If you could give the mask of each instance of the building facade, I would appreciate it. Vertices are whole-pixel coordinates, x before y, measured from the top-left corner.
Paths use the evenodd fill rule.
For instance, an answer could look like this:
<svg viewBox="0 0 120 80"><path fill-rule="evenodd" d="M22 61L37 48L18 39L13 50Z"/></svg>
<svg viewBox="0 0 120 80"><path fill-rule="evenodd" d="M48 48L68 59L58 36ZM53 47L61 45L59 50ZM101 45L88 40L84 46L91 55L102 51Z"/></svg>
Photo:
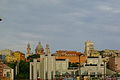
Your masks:
<svg viewBox="0 0 120 80"><path fill-rule="evenodd" d="M4 65L3 72L3 79L8 80L6 79L10 80L14 80L14 70L6 65Z"/></svg>
<svg viewBox="0 0 120 80"><path fill-rule="evenodd" d="M40 41L36 47L35 52L37 54L44 54L44 49L42 45L41 46L41 42Z"/></svg>
<svg viewBox="0 0 120 80"><path fill-rule="evenodd" d="M25 60L25 54L19 51L16 51L11 54L16 58L17 58L17 61L24 60Z"/></svg>
<svg viewBox="0 0 120 80"><path fill-rule="evenodd" d="M110 57L109 59L108 66L109 64L109 69L116 72L120 73L120 57L118 56L113 56L115 57Z"/></svg>
<svg viewBox="0 0 120 80"><path fill-rule="evenodd" d="M8 49L5 49L0 51L0 55L6 55L4 56L8 55L11 55L12 51Z"/></svg>
<svg viewBox="0 0 120 80"><path fill-rule="evenodd" d="M85 44L85 52L86 56L91 56L92 52L94 52L94 43L91 41L86 41Z"/></svg>
<svg viewBox="0 0 120 80"><path fill-rule="evenodd" d="M14 52L10 55L6 55L5 60L5 61L9 63L12 62L16 62L21 60L25 60L25 54L19 51L16 51Z"/></svg>
<svg viewBox="0 0 120 80"><path fill-rule="evenodd" d="M81 63L85 63L85 62L87 58L87 56L80 56L80 57L78 56L82 54L85 55L83 53L75 51L70 51L62 50L58 50L60 51L56 51L56 53L54 55L56 59L69 59L69 62L74 63L79 63L79 59Z"/></svg>
<svg viewBox="0 0 120 80"><path fill-rule="evenodd" d="M5 80L14 80L14 70L6 65L4 64L3 63L1 59L0 62L0 79Z"/></svg>
<svg viewBox="0 0 120 80"><path fill-rule="evenodd" d="M0 55L0 59L4 61L5 61L6 56L4 55Z"/></svg>
<svg viewBox="0 0 120 80"><path fill-rule="evenodd" d="M59 74L60 75L64 74L64 73L68 72L68 66L69 60L67 59L68 60L60 59L55 59L55 56L51 56L51 54L47 55L41 55L40 58L41 56L41 60L42 61L38 62L37 61L35 58L33 62L30 62L30 79L38 80L37 79L39 78L43 80L46 79L50 80L55 79L55 75Z"/></svg>
<svg viewBox="0 0 120 80"><path fill-rule="evenodd" d="M100 56L98 57L89 57L88 56L87 61L84 65L83 63L83 67L81 67L81 74L83 75L94 76L94 77L98 75L104 76L102 75L105 74L106 74L106 63L104 63L102 57Z"/></svg>
<svg viewBox="0 0 120 80"><path fill-rule="evenodd" d="M17 60L17 58L11 55L12 56L8 55L5 57L6 62L10 63L11 62L16 62Z"/></svg>
<svg viewBox="0 0 120 80"><path fill-rule="evenodd" d="M3 76L3 63L1 59L0 60L0 78L4 77Z"/></svg>
<svg viewBox="0 0 120 80"><path fill-rule="evenodd" d="M46 54L41 54L40 56L40 60L38 63L37 59L34 59L33 62L30 62L30 79L38 80L37 79L39 78L43 80L45 79L52 80L50 79L55 79L55 76L57 73L62 74L68 71L68 66L69 60L67 59L56 59L55 56L51 55L49 47L49 45L46 45Z"/></svg>

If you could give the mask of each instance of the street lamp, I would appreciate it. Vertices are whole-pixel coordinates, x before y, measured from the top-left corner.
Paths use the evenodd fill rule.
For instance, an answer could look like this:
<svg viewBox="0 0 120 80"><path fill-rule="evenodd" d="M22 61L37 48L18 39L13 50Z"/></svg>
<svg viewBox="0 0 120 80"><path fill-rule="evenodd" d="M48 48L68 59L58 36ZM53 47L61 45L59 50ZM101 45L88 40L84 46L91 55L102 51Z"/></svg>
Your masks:
<svg viewBox="0 0 120 80"><path fill-rule="evenodd" d="M105 80L106 72L106 63L109 62L105 59L104 61L103 59L104 65L104 78Z"/></svg>
<svg viewBox="0 0 120 80"><path fill-rule="evenodd" d="M81 64L80 59L81 55L82 55L84 54L79 54L79 76L80 80L81 80Z"/></svg>

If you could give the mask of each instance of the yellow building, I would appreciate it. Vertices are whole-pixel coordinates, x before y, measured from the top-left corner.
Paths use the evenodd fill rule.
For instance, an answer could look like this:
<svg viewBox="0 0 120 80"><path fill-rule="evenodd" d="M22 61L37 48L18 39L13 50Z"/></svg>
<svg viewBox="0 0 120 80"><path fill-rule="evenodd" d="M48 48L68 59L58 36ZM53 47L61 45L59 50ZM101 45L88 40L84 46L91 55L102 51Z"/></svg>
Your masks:
<svg viewBox="0 0 120 80"><path fill-rule="evenodd" d="M11 62L16 62L17 60L17 58L13 56L7 55L5 59L7 63L8 61L8 63Z"/></svg>
<svg viewBox="0 0 120 80"><path fill-rule="evenodd" d="M23 54L23 53L19 51L16 51L14 52L10 55L6 55L5 59L7 63L8 62L9 63L10 62L14 62L22 60L25 60L25 54Z"/></svg>
<svg viewBox="0 0 120 80"><path fill-rule="evenodd" d="M4 56L8 55L11 55L12 51L8 49L3 49L5 50L0 50L0 55L6 55Z"/></svg>
<svg viewBox="0 0 120 80"><path fill-rule="evenodd" d="M96 57L100 56L100 54L98 53L94 53L92 54L91 55L91 56Z"/></svg>
<svg viewBox="0 0 120 80"><path fill-rule="evenodd" d="M23 54L23 53L19 51L16 51L12 53L13 55L17 60L17 61L24 60L25 60L25 54Z"/></svg>

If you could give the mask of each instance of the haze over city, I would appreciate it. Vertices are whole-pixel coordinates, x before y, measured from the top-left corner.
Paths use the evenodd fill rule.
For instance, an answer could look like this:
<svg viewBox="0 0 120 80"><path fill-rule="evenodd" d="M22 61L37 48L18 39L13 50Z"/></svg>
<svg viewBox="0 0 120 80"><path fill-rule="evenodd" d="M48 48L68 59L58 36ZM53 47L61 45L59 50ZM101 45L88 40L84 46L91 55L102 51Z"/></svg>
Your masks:
<svg viewBox="0 0 120 80"><path fill-rule="evenodd" d="M119 50L120 45L119 40L120 42L120 14L120 1L118 0L67 0L0 0L0 16L3 20L0 24L0 38L1 36L0 43L0 49L6 49L19 50L25 52L26 52L26 46L28 42L31 44L32 51L34 51L35 47L35 45L37 45L39 41L41 42L44 47L46 43L50 44L50 48L52 49L52 52L54 52L61 49L66 50L84 51L84 43L86 40L90 40L94 42L95 44L95 48L98 49L106 49Z"/></svg>

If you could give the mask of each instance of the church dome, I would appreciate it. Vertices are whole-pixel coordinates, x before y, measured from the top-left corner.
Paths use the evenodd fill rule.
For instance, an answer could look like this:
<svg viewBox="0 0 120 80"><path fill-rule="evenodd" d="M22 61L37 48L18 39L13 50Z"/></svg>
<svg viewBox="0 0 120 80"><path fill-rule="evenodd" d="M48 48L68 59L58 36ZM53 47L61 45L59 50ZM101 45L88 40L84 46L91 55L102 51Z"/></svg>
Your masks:
<svg viewBox="0 0 120 80"><path fill-rule="evenodd" d="M36 50L42 50L43 48L40 42L39 42L37 46L36 45Z"/></svg>

